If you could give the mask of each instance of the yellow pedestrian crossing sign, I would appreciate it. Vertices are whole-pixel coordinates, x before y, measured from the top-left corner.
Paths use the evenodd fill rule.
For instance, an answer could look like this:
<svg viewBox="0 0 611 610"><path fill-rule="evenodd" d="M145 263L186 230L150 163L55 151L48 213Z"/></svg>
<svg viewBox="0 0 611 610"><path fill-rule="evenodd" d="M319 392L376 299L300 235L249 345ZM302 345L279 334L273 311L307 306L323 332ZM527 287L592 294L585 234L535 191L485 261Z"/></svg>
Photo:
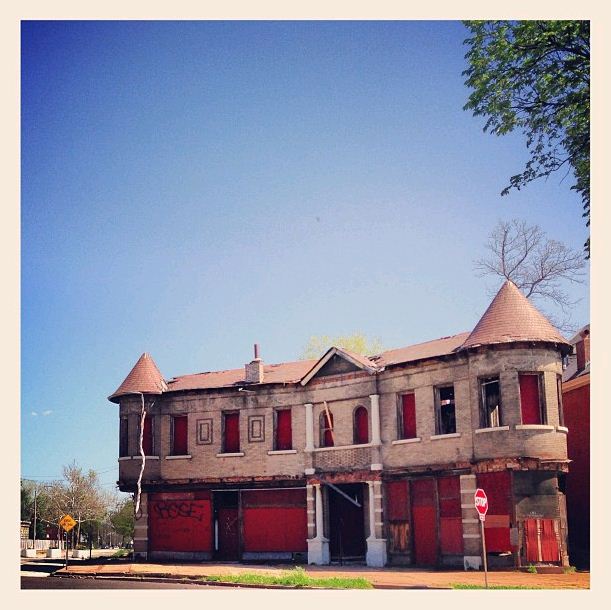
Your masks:
<svg viewBox="0 0 611 610"><path fill-rule="evenodd" d="M76 524L76 522L71 515L67 514L60 519L59 524L66 532L70 531Z"/></svg>

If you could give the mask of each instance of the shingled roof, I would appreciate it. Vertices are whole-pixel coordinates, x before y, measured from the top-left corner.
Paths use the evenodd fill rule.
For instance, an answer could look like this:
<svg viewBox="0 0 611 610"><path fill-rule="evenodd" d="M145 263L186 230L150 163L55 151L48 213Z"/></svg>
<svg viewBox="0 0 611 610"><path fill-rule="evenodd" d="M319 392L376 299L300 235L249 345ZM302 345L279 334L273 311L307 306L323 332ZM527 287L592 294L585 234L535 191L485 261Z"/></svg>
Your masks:
<svg viewBox="0 0 611 610"><path fill-rule="evenodd" d="M161 394L169 388L159 370L152 358L148 353L143 353L128 375L119 387L108 399L115 403L119 397L131 394Z"/></svg>
<svg viewBox="0 0 611 610"><path fill-rule="evenodd" d="M569 350L569 344L552 325L521 292L513 282L507 280L503 285L477 324L459 349L464 349L478 346L523 341L557 343L565 346Z"/></svg>

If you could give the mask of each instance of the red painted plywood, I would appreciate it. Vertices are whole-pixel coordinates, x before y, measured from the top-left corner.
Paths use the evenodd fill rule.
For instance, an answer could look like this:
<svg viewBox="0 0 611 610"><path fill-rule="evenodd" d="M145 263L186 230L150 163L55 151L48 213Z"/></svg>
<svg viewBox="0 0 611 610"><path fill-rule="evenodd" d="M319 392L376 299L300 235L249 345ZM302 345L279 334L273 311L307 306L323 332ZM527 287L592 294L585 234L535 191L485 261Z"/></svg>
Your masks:
<svg viewBox="0 0 611 610"><path fill-rule="evenodd" d="M358 407L355 412L354 419L355 417L355 433L354 437L355 444L365 444L369 442L368 411L363 407Z"/></svg>
<svg viewBox="0 0 611 610"><path fill-rule="evenodd" d="M292 449L292 432L291 409L286 409L276 411L276 423L277 427L276 432L276 450L288 450Z"/></svg>
<svg viewBox="0 0 611 610"><path fill-rule="evenodd" d="M435 565L437 561L437 549L438 541L435 499L435 479L424 479L411 482L412 517L415 563L421 565Z"/></svg>
<svg viewBox="0 0 611 610"><path fill-rule="evenodd" d="M200 552L212 550L212 527L211 504L208 499L193 499L177 497L160 500L150 499L148 507L149 531L149 537L150 551L169 551Z"/></svg>
<svg viewBox="0 0 611 610"><path fill-rule="evenodd" d="M463 542L462 517L440 517L440 538L441 552L445 554L462 554L463 550Z"/></svg>
<svg viewBox="0 0 611 610"><path fill-rule="evenodd" d="M539 376L532 374L520 374L519 377L522 424L541 424L539 388Z"/></svg>
<svg viewBox="0 0 611 610"><path fill-rule="evenodd" d="M560 554L558 545L558 541L554 527L554 519L541 519L541 549L542 561L547 562L560 562Z"/></svg>
<svg viewBox="0 0 611 610"><path fill-rule="evenodd" d="M388 521L409 521L409 506L408 481L391 481L386 484L387 514Z"/></svg>
<svg viewBox="0 0 611 610"><path fill-rule="evenodd" d="M405 439L416 438L417 436L416 426L415 395L413 394L407 394L402 396L402 438Z"/></svg>
<svg viewBox="0 0 611 610"><path fill-rule="evenodd" d="M292 552L307 551L307 519L305 506L301 507L270 507L258 508L252 507L243 509L244 551L253 552Z"/></svg>

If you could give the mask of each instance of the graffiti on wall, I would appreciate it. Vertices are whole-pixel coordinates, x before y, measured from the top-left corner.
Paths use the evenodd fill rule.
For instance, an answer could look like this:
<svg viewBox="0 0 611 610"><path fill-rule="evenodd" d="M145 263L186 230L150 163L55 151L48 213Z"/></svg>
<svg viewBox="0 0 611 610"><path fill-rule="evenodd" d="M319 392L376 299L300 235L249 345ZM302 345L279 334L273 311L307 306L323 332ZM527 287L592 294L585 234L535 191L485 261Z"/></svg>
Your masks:
<svg viewBox="0 0 611 610"><path fill-rule="evenodd" d="M152 503L152 511L158 519L174 519L182 517L196 519L201 522L207 515L202 502L194 501L165 501Z"/></svg>

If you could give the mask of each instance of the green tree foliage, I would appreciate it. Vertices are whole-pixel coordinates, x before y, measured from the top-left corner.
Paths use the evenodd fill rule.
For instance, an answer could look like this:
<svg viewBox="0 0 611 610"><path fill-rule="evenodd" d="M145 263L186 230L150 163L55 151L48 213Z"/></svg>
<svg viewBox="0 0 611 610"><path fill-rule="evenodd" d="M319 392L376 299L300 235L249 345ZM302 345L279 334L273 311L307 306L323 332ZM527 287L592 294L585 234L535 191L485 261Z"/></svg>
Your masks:
<svg viewBox="0 0 611 610"><path fill-rule="evenodd" d="M343 336L311 336L302 353L300 359L304 360L309 359L319 359L330 347L339 347L358 354L370 356L378 354L385 349L378 338L367 338L363 333L355 333L355 334Z"/></svg>
<svg viewBox="0 0 611 610"><path fill-rule="evenodd" d="M120 503L119 503L114 511L110 513L110 520L115 532L121 536L124 542L128 539L133 538L135 521L134 514L134 505L132 499L127 499Z"/></svg>
<svg viewBox="0 0 611 610"><path fill-rule="evenodd" d="M572 171L575 181L571 188L581 195L587 226L590 218L590 29L588 21L468 21L464 23L472 35L464 41L469 47L466 57L469 67L462 73L467 77L466 85L473 89L464 108L487 119L483 130L501 136L519 128L525 135L530 157L523 171L511 177L508 185L500 194L505 195L513 188L519 189L537 178L546 177L562 168ZM589 258L590 244L589 237L584 247Z"/></svg>
<svg viewBox="0 0 611 610"><path fill-rule="evenodd" d="M31 521L29 536L33 537L34 522L36 521L36 537L40 539L45 537L45 525L41 519L41 515L45 513L48 500L45 488L33 481L21 479L21 520Z"/></svg>

